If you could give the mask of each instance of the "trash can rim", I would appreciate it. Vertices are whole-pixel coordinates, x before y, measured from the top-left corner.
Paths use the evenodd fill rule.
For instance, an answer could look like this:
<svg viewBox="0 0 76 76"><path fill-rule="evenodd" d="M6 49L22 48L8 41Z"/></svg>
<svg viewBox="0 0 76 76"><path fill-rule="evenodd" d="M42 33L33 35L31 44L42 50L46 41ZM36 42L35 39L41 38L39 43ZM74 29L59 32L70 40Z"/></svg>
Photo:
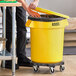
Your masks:
<svg viewBox="0 0 76 76"><path fill-rule="evenodd" d="M41 17L39 18L28 16L28 20L29 19L33 21L39 21L48 22L59 21L65 19L67 19L62 17L54 18L47 18Z"/></svg>

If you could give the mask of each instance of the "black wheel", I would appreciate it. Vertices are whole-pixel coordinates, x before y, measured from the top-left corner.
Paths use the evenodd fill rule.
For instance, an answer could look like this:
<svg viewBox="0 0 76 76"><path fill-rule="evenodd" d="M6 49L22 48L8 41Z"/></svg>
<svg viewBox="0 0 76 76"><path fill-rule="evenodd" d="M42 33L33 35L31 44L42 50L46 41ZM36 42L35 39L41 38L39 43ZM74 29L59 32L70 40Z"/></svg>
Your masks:
<svg viewBox="0 0 76 76"><path fill-rule="evenodd" d="M60 69L61 73L65 68L64 65L60 65Z"/></svg>
<svg viewBox="0 0 76 76"><path fill-rule="evenodd" d="M34 72L38 72L39 66L35 65L33 66Z"/></svg>
<svg viewBox="0 0 76 76"><path fill-rule="evenodd" d="M54 67L50 67L50 72L51 74L54 73Z"/></svg>

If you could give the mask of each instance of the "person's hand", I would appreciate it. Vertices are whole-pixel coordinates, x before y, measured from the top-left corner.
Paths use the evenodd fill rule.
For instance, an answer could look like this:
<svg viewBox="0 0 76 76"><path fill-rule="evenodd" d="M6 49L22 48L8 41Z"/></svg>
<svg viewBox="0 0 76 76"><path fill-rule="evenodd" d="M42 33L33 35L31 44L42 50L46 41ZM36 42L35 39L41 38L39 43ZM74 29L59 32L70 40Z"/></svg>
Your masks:
<svg viewBox="0 0 76 76"><path fill-rule="evenodd" d="M38 1L33 1L35 2L31 2L29 6L29 8L34 9L38 6Z"/></svg>
<svg viewBox="0 0 76 76"><path fill-rule="evenodd" d="M40 14L36 12L33 11L28 7L27 11L30 16L35 17L40 17Z"/></svg>

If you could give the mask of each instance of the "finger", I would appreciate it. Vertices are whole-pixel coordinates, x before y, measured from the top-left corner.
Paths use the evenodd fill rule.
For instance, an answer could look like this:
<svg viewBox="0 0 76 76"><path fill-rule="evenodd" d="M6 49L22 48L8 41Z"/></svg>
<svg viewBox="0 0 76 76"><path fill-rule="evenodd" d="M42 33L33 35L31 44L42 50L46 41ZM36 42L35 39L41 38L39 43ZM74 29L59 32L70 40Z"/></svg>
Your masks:
<svg viewBox="0 0 76 76"><path fill-rule="evenodd" d="M33 15L34 17L38 17L37 16L34 12Z"/></svg>
<svg viewBox="0 0 76 76"><path fill-rule="evenodd" d="M34 13L37 15L35 16L40 17L40 14L36 12Z"/></svg>
<svg viewBox="0 0 76 76"><path fill-rule="evenodd" d="M31 13L32 18L33 17L37 17L38 16L34 13Z"/></svg>
<svg viewBox="0 0 76 76"><path fill-rule="evenodd" d="M29 9L31 16L36 17L40 17L40 14L39 13L32 11L29 7Z"/></svg>
<svg viewBox="0 0 76 76"><path fill-rule="evenodd" d="M40 17L40 14L39 14L35 12L34 13L35 17Z"/></svg>

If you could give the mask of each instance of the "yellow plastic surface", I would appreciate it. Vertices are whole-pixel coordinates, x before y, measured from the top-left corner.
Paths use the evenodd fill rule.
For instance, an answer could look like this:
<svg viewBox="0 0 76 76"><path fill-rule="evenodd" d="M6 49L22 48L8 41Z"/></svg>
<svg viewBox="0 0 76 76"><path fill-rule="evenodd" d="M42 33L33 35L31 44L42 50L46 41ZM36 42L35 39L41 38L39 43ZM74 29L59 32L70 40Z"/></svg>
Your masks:
<svg viewBox="0 0 76 76"><path fill-rule="evenodd" d="M40 63L57 63L62 61L63 59L63 47L64 33L64 28L56 29L41 29L31 28L31 59L33 62Z"/></svg>
<svg viewBox="0 0 76 76"><path fill-rule="evenodd" d="M63 17L68 19L69 17L69 16L62 14L52 11L45 9L37 7L35 10L36 11L47 14L57 15L58 16Z"/></svg>
<svg viewBox="0 0 76 76"><path fill-rule="evenodd" d="M33 62L40 63L57 63L63 60L63 46L64 42L63 44L64 40L64 29L67 24L68 26L68 23L66 19L63 19L65 20L51 22L47 22L33 21L28 21L27 25L26 26L30 27L31 31L30 29L31 33L31 58ZM28 25L29 24L31 25Z"/></svg>
<svg viewBox="0 0 76 76"><path fill-rule="evenodd" d="M36 21L31 21L29 18L28 21L27 21L25 26L27 27L36 28L52 28L50 29L55 28L57 28L55 29L62 27L60 28L67 26L68 24L68 23L67 19L65 19L58 21L48 22Z"/></svg>

